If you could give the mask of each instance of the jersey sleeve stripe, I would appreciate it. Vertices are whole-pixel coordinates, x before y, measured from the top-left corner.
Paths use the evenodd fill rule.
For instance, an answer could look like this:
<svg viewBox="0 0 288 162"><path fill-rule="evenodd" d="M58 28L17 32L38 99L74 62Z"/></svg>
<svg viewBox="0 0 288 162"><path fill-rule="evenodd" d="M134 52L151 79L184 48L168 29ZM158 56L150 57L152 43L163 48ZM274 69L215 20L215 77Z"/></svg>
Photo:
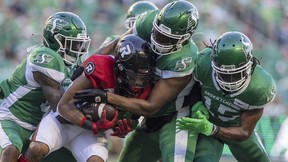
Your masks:
<svg viewBox="0 0 288 162"><path fill-rule="evenodd" d="M46 75L52 79L58 82L59 83L61 83L65 78L65 74L62 72L56 70L43 67L39 66L36 65L29 62L29 66L30 66L32 71L38 71Z"/></svg>
<svg viewBox="0 0 288 162"><path fill-rule="evenodd" d="M178 77L182 77L186 76L191 75L194 69L190 69L189 71L182 72L178 72L166 70L162 70L162 72L160 69L156 68L156 75L159 75L161 78L165 79Z"/></svg>

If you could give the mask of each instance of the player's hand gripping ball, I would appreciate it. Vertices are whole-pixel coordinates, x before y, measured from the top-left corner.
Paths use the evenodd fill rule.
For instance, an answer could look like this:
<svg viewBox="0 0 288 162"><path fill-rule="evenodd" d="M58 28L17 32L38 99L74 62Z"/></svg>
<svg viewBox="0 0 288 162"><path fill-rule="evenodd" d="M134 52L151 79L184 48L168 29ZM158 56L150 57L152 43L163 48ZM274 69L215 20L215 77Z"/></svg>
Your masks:
<svg viewBox="0 0 288 162"><path fill-rule="evenodd" d="M109 104L105 103L85 103L81 105L80 106L80 110L86 117L92 121L98 121L101 117L103 110L106 110L106 119L110 121L111 121L116 114L116 110L115 107Z"/></svg>

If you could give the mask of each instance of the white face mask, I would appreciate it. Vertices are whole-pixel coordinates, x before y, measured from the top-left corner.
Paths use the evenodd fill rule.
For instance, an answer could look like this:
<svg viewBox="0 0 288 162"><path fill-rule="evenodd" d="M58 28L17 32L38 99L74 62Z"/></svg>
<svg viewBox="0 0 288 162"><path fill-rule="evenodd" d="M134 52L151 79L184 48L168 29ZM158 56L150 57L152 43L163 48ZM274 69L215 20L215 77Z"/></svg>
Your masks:
<svg viewBox="0 0 288 162"><path fill-rule="evenodd" d="M228 92L233 92L237 91L241 89L247 84L248 84L248 77L252 76L251 75L252 70L252 66L253 62L251 61L249 61L244 65L240 67L236 68L235 69L233 64L233 66L223 66L219 67L215 65L213 61L211 62L213 70L215 74L216 75L214 75L217 82L222 89Z"/></svg>
<svg viewBox="0 0 288 162"><path fill-rule="evenodd" d="M184 42L189 39L191 35L188 33L187 33L183 35L176 35L171 33L171 29L162 24L159 27L157 24L156 16L154 21L153 22L153 31L151 34L151 48L156 54L163 55L168 55L179 51L182 47L183 42Z"/></svg>
<svg viewBox="0 0 288 162"><path fill-rule="evenodd" d="M54 36L58 43L59 43L60 47L58 50L58 52L63 53L63 58L66 63L70 65L77 64L79 59L82 55L86 54L90 51L89 50L91 39L85 34L78 34L76 38L74 37L67 37L61 34L58 34ZM57 39L60 38L62 39ZM61 40L63 41L60 41Z"/></svg>

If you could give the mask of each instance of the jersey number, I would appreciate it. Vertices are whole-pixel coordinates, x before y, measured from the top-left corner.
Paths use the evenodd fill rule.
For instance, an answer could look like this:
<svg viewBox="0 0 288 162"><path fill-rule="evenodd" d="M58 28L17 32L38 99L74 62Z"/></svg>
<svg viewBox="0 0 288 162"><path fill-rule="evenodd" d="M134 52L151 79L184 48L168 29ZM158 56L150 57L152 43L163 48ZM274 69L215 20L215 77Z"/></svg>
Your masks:
<svg viewBox="0 0 288 162"><path fill-rule="evenodd" d="M206 106L209 111L214 117L215 114L211 111L216 110L220 113L219 114L225 115L223 114L232 114L236 112L237 112L237 111L230 108L222 104L218 104L220 105L218 106L215 104L212 105L213 106L217 107L215 108L211 109L212 100L208 96L204 96L205 101L204 101ZM218 116L219 119L225 122L226 121L231 121L236 119L239 115L235 115L230 117L224 116Z"/></svg>

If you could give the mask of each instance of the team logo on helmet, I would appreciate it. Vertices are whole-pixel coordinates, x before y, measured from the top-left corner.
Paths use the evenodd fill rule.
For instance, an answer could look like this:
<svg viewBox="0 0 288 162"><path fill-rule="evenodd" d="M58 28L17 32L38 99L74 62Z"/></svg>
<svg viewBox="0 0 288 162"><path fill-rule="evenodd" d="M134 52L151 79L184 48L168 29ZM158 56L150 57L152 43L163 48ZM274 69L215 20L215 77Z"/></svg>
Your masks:
<svg viewBox="0 0 288 162"><path fill-rule="evenodd" d="M253 49L252 45L249 41L245 40L245 38L242 34L241 39L243 41L241 41L243 44L243 50L245 54L247 54L251 55L252 49Z"/></svg>
<svg viewBox="0 0 288 162"><path fill-rule="evenodd" d="M120 47L119 51L120 53L119 58L120 60L124 60L124 61L129 59L132 55L132 52L134 49L133 45L129 42L124 43L126 42L124 42L122 46Z"/></svg>
<svg viewBox="0 0 288 162"><path fill-rule="evenodd" d="M50 30L52 34L53 34L60 31L64 26L68 25L68 22L62 19L56 18L52 21L49 21L48 25L46 25L50 27L51 25L52 27Z"/></svg>
<svg viewBox="0 0 288 162"><path fill-rule="evenodd" d="M88 62L85 68L85 73L89 75L93 73L95 71L95 67L96 67L94 63L92 62Z"/></svg>
<svg viewBox="0 0 288 162"><path fill-rule="evenodd" d="M190 12L191 15L188 19L187 31L193 30L197 25L198 22L197 22L199 18L199 15L197 10L195 9L191 9Z"/></svg>

